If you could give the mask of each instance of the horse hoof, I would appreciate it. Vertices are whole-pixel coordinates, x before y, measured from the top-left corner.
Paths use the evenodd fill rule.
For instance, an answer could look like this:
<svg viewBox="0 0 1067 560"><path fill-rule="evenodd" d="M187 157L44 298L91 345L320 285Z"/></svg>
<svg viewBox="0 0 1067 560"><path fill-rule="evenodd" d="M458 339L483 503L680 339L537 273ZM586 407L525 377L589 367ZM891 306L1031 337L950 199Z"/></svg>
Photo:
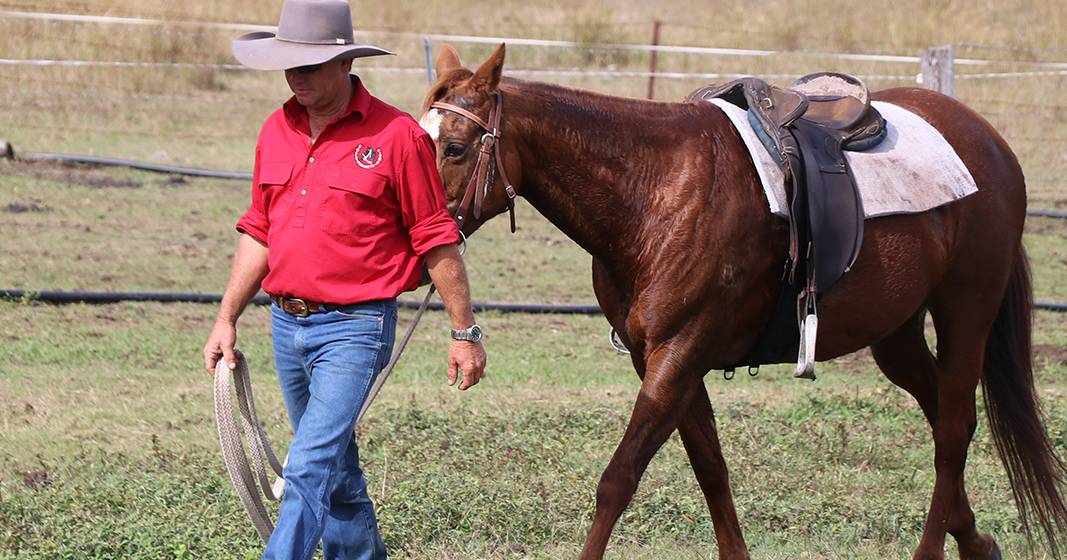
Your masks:
<svg viewBox="0 0 1067 560"><path fill-rule="evenodd" d="M997 544L994 540L991 549L988 556L988 560L1002 560L1001 553Z"/></svg>

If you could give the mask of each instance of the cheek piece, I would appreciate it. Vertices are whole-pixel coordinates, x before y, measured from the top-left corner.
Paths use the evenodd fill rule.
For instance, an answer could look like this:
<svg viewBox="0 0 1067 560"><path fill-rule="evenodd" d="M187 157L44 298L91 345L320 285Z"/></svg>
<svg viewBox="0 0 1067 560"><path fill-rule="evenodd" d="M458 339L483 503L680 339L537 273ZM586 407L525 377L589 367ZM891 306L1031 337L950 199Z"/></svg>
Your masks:
<svg viewBox="0 0 1067 560"><path fill-rule="evenodd" d="M483 201L494 184L495 172L500 174L506 195L512 234L516 231L514 208L514 200L517 194L513 185L508 178L503 164L500 147L501 136L500 127L502 116L502 94L497 90L494 94L495 103L490 113L489 123L473 113L455 105L439 101L432 103L431 107L456 113L474 122L485 131L480 140L479 155L454 217L461 229L467 216L473 213L474 219L480 219ZM483 177L482 188L478 188L479 176Z"/></svg>

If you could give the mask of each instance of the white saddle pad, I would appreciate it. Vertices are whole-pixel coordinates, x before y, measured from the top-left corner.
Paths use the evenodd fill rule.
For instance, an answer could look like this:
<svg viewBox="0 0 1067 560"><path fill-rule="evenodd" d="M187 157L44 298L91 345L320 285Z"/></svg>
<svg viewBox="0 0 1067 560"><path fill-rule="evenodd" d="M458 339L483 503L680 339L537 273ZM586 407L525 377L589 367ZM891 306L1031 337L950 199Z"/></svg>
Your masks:
<svg viewBox="0 0 1067 560"><path fill-rule="evenodd" d="M923 212L977 192L975 181L952 147L936 129L919 116L901 107L883 102L871 102L887 122L887 136L878 146L863 152L844 152L861 195L864 213L867 218L895 214ZM721 99L708 100L722 109L741 135L755 165L768 200L771 212L782 217L788 217L788 205L782 171L754 132L744 110Z"/></svg>

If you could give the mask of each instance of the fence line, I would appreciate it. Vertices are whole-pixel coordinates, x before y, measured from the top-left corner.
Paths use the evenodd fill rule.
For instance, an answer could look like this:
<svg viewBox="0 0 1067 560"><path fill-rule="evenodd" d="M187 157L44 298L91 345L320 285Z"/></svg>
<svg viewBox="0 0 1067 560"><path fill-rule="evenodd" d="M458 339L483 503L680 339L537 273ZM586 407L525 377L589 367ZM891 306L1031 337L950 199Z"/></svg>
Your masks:
<svg viewBox="0 0 1067 560"><path fill-rule="evenodd" d="M140 93L125 89L102 87L94 84L91 91L59 91L40 89L28 89L6 90L0 89L0 96L43 98L48 96L91 99L99 101L102 96L127 100L131 99L143 101L172 100L176 101L193 100L204 103L231 104L235 101L246 101L260 103L278 104L281 100L276 96L254 96L231 93L204 94L191 92L164 94ZM60 84L72 84L76 82L69 82L55 81ZM1034 114L1045 118L1046 113ZM995 115L998 113L987 113Z"/></svg>
<svg viewBox="0 0 1067 560"><path fill-rule="evenodd" d="M167 20L144 18L122 17L36 12L10 11L0 11L0 17L54 21L149 26L189 26L244 31L276 31L276 26L234 23L224 23L189 20Z"/></svg>
<svg viewBox="0 0 1067 560"><path fill-rule="evenodd" d="M984 50L990 50L1006 52L1032 53L1035 52L1044 52L1067 53L1067 47L1019 47L992 45L969 43L962 43L955 45L963 49Z"/></svg>
<svg viewBox="0 0 1067 560"><path fill-rule="evenodd" d="M50 66L94 67L98 66L117 67L152 68L210 68L232 70L248 70L248 68L238 64L198 63L158 62L116 61L105 61L62 59L0 59L0 65Z"/></svg>
<svg viewBox="0 0 1067 560"><path fill-rule="evenodd" d="M508 69L507 75L535 75L646 78L650 77L684 79L731 79L753 75L748 73L669 72L549 69ZM234 64L157 62L113 61L78 60L68 59L0 59L0 65L55 66L90 67L185 68L209 68L230 70L251 71L246 67ZM388 73L421 74L426 72L426 68L416 67L367 66L354 68L357 72L373 73L375 72ZM859 78L870 81L892 81L915 80L917 75L858 75ZM758 74L762 77L770 79L787 79L796 78L795 74Z"/></svg>
<svg viewBox="0 0 1067 560"><path fill-rule="evenodd" d="M239 64L158 62L78 60L73 59L0 59L0 65L100 67L211 69L250 71L250 69ZM506 72L510 75L533 75L609 77L638 78L702 79L732 79L753 75L749 73L678 72L622 71L600 70L532 69L510 69ZM1007 78L1037 76L1067 76L1067 70L1060 71L1046 71L956 74L956 79L993 78ZM426 72L425 68L417 67L368 66L357 68L357 72L420 74ZM855 75L866 81L914 81L921 84L921 74L883 74L879 75ZM796 78L796 74L757 74L761 77L768 79L787 79Z"/></svg>
<svg viewBox="0 0 1067 560"><path fill-rule="evenodd" d="M794 57L813 57L857 61L919 64L922 58L914 55L882 55L855 53L840 53L813 51L793 51L662 45L615 43L585 43L573 41L532 39L494 36L457 35L449 34L428 34L409 32L375 31L370 34L410 38L428 38L433 41L446 41L475 44L496 44L504 42L513 45L577 48L593 49L751 57L789 56ZM161 26L193 26L242 31L276 31L276 26L234 23L179 20L171 21L155 19L13 11L0 11L0 17L74 22ZM1043 68L1067 69L1067 62L1035 61L1015 61L967 58L955 58L955 64L966 66L1013 65Z"/></svg>
<svg viewBox="0 0 1067 560"><path fill-rule="evenodd" d="M59 131L70 132L89 132L105 136L133 136L153 138L173 138L194 139L205 143L222 139L237 139L242 138L249 140L255 140L255 132L251 131L247 133L217 133L186 132L116 128L104 128L87 126L55 125L25 125L20 128L43 131L47 133Z"/></svg>
<svg viewBox="0 0 1067 560"><path fill-rule="evenodd" d="M959 73L955 74L955 79L973 79L996 78L1038 77L1057 76L1067 76L1067 70L1059 70L1057 71L1035 71L1013 72L985 73Z"/></svg>

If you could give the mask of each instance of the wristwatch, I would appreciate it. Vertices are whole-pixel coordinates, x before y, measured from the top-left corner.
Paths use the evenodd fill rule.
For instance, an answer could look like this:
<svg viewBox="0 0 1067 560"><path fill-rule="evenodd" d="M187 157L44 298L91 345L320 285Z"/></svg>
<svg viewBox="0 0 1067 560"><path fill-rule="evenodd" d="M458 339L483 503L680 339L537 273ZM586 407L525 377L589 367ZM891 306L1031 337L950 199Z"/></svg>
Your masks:
<svg viewBox="0 0 1067 560"><path fill-rule="evenodd" d="M482 337L482 329L479 325L475 324L463 330L450 330L451 338L455 340L475 342L479 342Z"/></svg>

